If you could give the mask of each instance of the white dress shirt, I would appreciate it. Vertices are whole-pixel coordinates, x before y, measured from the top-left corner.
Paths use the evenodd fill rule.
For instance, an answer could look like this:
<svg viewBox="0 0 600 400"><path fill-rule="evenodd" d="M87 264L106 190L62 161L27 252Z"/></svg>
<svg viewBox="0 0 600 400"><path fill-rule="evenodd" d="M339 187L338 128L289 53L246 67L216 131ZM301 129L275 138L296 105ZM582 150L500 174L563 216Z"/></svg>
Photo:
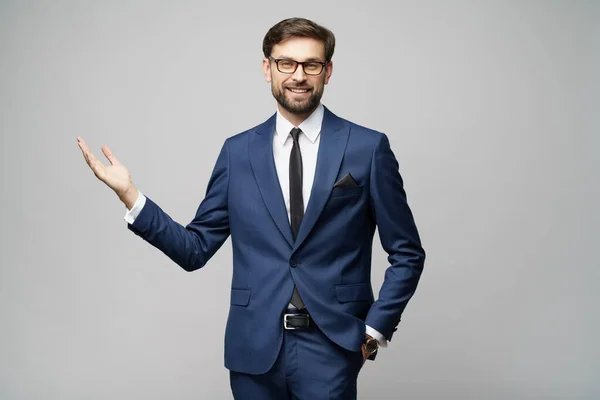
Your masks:
<svg viewBox="0 0 600 400"><path fill-rule="evenodd" d="M320 103L313 113L297 127L303 132L299 136L298 140L302 157L303 179L303 186L302 190L305 212L308 205L313 184L320 140L320 134L324 113L324 106ZM273 153L275 165L289 220L290 216L289 173L289 161L293 142L290 132L295 126L287 120L277 110L276 121L276 131L273 137ZM146 198L140 191L139 196L132 208L125 214L125 221L132 224L145 204ZM387 347L387 341L381 333L367 325L366 333L376 339L381 347Z"/></svg>

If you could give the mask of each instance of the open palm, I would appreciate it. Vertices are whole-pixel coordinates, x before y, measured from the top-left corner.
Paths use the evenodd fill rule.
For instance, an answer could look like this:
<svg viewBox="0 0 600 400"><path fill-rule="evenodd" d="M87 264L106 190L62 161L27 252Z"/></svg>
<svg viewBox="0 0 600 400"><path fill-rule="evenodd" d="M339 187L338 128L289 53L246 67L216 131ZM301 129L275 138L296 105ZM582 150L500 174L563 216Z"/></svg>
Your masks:
<svg viewBox="0 0 600 400"><path fill-rule="evenodd" d="M121 196L127 192L132 186L132 183L130 174L126 167L115 157L110 149L106 145L102 146L102 151L110 163L110 165L104 165L101 161L97 159L89 149L84 140L80 137L77 137L78 144L87 163L94 173L96 177L107 185L117 193L117 195Z"/></svg>

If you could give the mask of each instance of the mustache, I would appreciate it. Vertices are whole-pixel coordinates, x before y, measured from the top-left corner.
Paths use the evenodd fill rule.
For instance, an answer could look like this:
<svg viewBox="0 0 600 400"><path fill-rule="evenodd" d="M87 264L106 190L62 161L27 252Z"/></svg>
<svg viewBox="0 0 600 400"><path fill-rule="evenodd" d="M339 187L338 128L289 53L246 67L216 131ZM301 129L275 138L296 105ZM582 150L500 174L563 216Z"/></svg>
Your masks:
<svg viewBox="0 0 600 400"><path fill-rule="evenodd" d="M289 89L312 89L312 87L308 86L295 86L287 85L283 87Z"/></svg>

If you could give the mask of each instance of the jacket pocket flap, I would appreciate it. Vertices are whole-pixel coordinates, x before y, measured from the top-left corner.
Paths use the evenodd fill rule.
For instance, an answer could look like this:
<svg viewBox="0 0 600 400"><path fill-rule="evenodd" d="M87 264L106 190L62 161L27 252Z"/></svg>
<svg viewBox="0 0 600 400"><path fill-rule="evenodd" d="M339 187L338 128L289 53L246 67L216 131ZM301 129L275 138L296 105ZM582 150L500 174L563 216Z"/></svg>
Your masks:
<svg viewBox="0 0 600 400"><path fill-rule="evenodd" d="M250 298L251 292L249 289L232 289L231 292L231 304L234 305L243 306L247 306Z"/></svg>
<svg viewBox="0 0 600 400"><path fill-rule="evenodd" d="M349 302L368 301L372 301L372 296L371 287L370 283L359 283L361 284L336 285L336 295L339 302Z"/></svg>
<svg viewBox="0 0 600 400"><path fill-rule="evenodd" d="M339 186L332 189L331 196L332 197L337 197L348 196L362 193L364 186L345 187L341 187Z"/></svg>

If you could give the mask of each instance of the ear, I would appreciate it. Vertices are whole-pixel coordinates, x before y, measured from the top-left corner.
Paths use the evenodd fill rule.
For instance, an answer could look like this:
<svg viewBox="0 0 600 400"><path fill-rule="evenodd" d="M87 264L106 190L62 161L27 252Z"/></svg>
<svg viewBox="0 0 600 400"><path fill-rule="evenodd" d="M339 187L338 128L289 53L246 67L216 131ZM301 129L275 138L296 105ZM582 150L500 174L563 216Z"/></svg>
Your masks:
<svg viewBox="0 0 600 400"><path fill-rule="evenodd" d="M324 82L325 85L328 84L328 83L333 71L333 62L331 61L326 65L325 69L325 73Z"/></svg>
<svg viewBox="0 0 600 400"><path fill-rule="evenodd" d="M268 58L264 58L262 62L262 67L265 79L266 82L270 83L272 79L271 74L271 66L270 61Z"/></svg>

